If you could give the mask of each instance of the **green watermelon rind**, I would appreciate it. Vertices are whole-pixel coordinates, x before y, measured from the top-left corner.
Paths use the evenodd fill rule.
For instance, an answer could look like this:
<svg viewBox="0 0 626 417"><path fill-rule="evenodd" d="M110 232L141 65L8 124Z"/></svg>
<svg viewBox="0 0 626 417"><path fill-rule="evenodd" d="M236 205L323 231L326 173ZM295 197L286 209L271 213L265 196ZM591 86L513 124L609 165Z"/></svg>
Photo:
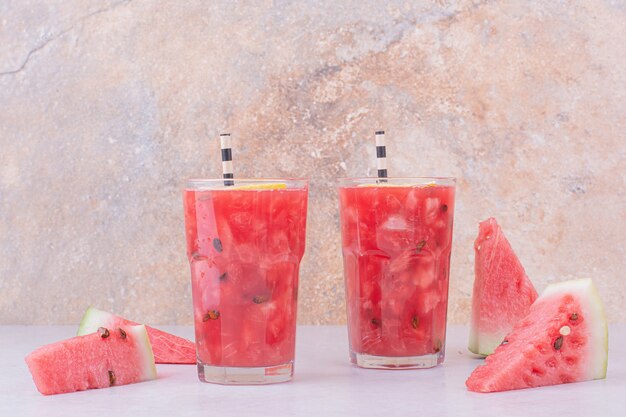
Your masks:
<svg viewBox="0 0 626 417"><path fill-rule="evenodd" d="M112 316L112 314L105 311L99 310L91 306L90 306L84 314L82 318L78 329L77 334L79 336L95 332L102 324L100 323L109 323Z"/></svg>
<svg viewBox="0 0 626 417"><path fill-rule="evenodd" d="M596 361L590 367L588 374L589 379L602 379L606 377L608 362L608 326L604 306L597 288L590 278L566 281L549 285L542 294L541 298L548 298L561 295L566 292L576 295L581 301L588 302L584 309L588 311L586 321L588 327L592 334L588 338L593 344L588 348L592 354L589 356Z"/></svg>
<svg viewBox="0 0 626 417"><path fill-rule="evenodd" d="M143 367L142 381L153 380L157 378L157 372L152 348L145 325L136 325L134 326L125 326L126 332L130 334L132 339L138 344L139 350L143 353L142 357L144 362Z"/></svg>
<svg viewBox="0 0 626 417"><path fill-rule="evenodd" d="M468 347L468 350L473 353L480 356L485 357L493 353L494 347L500 345L505 338L507 333L505 332L498 334L474 331L470 331L470 339Z"/></svg>

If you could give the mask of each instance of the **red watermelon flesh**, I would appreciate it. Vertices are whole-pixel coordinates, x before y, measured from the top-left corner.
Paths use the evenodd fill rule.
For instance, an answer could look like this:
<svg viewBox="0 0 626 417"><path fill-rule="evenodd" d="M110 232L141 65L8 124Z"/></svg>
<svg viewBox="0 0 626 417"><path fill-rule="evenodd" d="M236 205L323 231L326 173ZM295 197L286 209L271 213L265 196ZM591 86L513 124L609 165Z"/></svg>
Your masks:
<svg viewBox="0 0 626 417"><path fill-rule="evenodd" d="M512 332L506 336L505 342L486 358L485 364L476 368L466 382L468 390L478 392L493 392L566 383L605 378L608 356L608 329L603 306L596 288L590 279L582 279L550 285L531 307L528 315L516 324Z"/></svg>
<svg viewBox="0 0 626 417"><path fill-rule="evenodd" d="M152 346L156 363L171 364L196 364L196 352L194 343L186 339L157 329L149 326L145 326ZM136 325L137 323L111 313L89 307L84 315L78 330L78 335L82 335L94 332L100 327L115 327L129 325Z"/></svg>
<svg viewBox="0 0 626 417"><path fill-rule="evenodd" d="M472 311L469 344L469 350L477 354L486 355L491 354L513 327L515 323L528 314L530 306L537 298L538 294L500 227L494 218L490 218L479 224L479 234L474 243L475 255L475 276L472 299Z"/></svg>
<svg viewBox="0 0 626 417"><path fill-rule="evenodd" d="M155 379L157 375L153 355L145 326L128 326L106 329L86 335L72 338L38 348L30 354L25 359L37 388L44 395L56 394L121 385Z"/></svg>

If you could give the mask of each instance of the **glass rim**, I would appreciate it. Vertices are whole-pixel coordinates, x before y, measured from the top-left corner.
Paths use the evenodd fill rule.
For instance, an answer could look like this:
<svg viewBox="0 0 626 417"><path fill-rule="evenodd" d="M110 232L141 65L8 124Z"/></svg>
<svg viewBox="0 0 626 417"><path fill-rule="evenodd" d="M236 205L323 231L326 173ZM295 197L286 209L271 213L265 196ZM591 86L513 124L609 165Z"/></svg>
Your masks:
<svg viewBox="0 0 626 417"><path fill-rule="evenodd" d="M341 177L336 180L340 186L366 184L382 184L386 183L409 186L432 185L456 185L456 177L435 176L431 177L424 176L416 177L408 177L404 176L402 177L386 177L382 178L376 177Z"/></svg>
<svg viewBox="0 0 626 417"><path fill-rule="evenodd" d="M237 185L256 184L285 183L288 187L290 185L295 188L303 187L308 185L310 181L308 178L235 178L231 179L227 178L193 178L187 178L184 182L184 188L189 189L213 189L217 188L222 189L228 189L232 187L237 187ZM234 186L228 186L224 184L228 181L234 181Z"/></svg>

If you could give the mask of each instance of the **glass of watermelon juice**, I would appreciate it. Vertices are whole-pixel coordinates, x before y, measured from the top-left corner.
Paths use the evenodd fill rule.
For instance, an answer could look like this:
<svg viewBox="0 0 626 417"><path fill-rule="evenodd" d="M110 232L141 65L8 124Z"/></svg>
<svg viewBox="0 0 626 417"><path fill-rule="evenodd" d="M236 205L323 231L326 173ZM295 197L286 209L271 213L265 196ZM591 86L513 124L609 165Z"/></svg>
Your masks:
<svg viewBox="0 0 626 417"><path fill-rule="evenodd" d="M239 179L234 186L224 186L224 180L189 180L184 190L184 202L188 259L190 263L191 271L198 372L201 381L228 384L261 384L289 381L293 374L299 265L304 252L308 191L308 181L297 179Z"/></svg>
<svg viewBox="0 0 626 417"><path fill-rule="evenodd" d="M455 178L357 178L339 180L340 211L350 353L351 361L360 367L388 369L433 367L443 362L444 354L450 255L451 251L455 188Z"/></svg>

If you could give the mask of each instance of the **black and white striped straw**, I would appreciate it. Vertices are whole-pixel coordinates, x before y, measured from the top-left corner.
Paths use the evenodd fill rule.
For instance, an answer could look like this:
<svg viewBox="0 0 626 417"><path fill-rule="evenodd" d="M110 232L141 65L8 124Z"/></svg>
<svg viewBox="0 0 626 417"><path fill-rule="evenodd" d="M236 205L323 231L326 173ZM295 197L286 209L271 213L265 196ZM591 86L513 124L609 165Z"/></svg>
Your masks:
<svg viewBox="0 0 626 417"><path fill-rule="evenodd" d="M377 173L377 178L388 178L387 169L386 151L385 140L385 132L381 130L375 132L376 141ZM378 182L386 182L384 180Z"/></svg>
<svg viewBox="0 0 626 417"><path fill-rule="evenodd" d="M226 186L233 186L234 184L233 177L234 179L234 173L233 169L232 156L231 137L229 133L224 133L220 135L221 152L223 177L225 179L224 184Z"/></svg>

